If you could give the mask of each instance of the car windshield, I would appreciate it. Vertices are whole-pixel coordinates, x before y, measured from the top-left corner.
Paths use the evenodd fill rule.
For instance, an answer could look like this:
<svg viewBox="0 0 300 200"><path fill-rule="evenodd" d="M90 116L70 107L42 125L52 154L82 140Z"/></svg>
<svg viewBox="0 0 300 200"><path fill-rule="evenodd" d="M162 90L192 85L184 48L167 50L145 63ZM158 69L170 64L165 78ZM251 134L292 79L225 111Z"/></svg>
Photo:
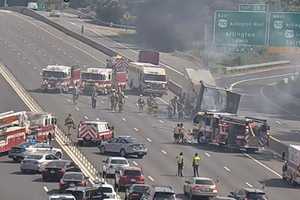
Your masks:
<svg viewBox="0 0 300 200"><path fill-rule="evenodd" d="M266 198L265 193L258 193L254 192L250 192L248 193L247 194L247 198L250 200L266 200Z"/></svg>
<svg viewBox="0 0 300 200"><path fill-rule="evenodd" d="M201 179L196 179L195 182L195 184L204 185L214 185L213 181L209 180Z"/></svg>
<svg viewBox="0 0 300 200"><path fill-rule="evenodd" d="M131 137L128 137L124 139L129 143L136 143L137 142L136 138Z"/></svg>
<svg viewBox="0 0 300 200"><path fill-rule="evenodd" d="M39 160L43 158L43 156L41 155L27 155L26 158L27 159Z"/></svg>
<svg viewBox="0 0 300 200"><path fill-rule="evenodd" d="M54 167L53 168L55 167L56 168L62 168L68 163L64 161L54 161L49 163L48 163L46 167L50 168Z"/></svg>
<svg viewBox="0 0 300 200"><path fill-rule="evenodd" d="M43 77L48 78L64 78L66 77L66 73L57 71L43 71Z"/></svg>
<svg viewBox="0 0 300 200"><path fill-rule="evenodd" d="M143 193L151 188L148 187L150 186L136 185L132 187L132 191L136 192Z"/></svg>
<svg viewBox="0 0 300 200"><path fill-rule="evenodd" d="M67 179L82 180L83 179L83 175L78 173L68 173L64 175L63 179Z"/></svg>
<svg viewBox="0 0 300 200"><path fill-rule="evenodd" d="M125 170L124 175L127 176L141 176L141 171L137 170Z"/></svg>
<svg viewBox="0 0 300 200"><path fill-rule="evenodd" d="M112 188L108 187L99 187L98 190L99 192L108 193L112 193L113 192Z"/></svg>
<svg viewBox="0 0 300 200"><path fill-rule="evenodd" d="M128 161L127 160L119 159L112 159L111 162L111 164L124 164L124 165L128 164Z"/></svg>
<svg viewBox="0 0 300 200"><path fill-rule="evenodd" d="M174 193L160 192L156 192L154 196L153 200L175 200L175 196Z"/></svg>
<svg viewBox="0 0 300 200"><path fill-rule="evenodd" d="M105 80L105 75L101 74L91 73L82 73L81 77L83 81L84 80Z"/></svg>

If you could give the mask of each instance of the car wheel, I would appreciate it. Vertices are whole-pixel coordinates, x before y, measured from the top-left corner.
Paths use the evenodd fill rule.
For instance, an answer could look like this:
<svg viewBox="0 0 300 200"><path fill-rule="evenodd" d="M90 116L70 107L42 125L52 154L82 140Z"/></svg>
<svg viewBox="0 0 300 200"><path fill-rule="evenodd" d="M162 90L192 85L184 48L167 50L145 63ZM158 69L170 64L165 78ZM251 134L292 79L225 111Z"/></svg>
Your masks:
<svg viewBox="0 0 300 200"><path fill-rule="evenodd" d="M58 152L54 155L60 159L62 158L62 154L59 152Z"/></svg>
<svg viewBox="0 0 300 200"><path fill-rule="evenodd" d="M102 144L102 141L97 141L96 145L99 146Z"/></svg>
<svg viewBox="0 0 300 200"><path fill-rule="evenodd" d="M101 154L105 154L106 153L105 148L106 147L102 146L100 148L100 152Z"/></svg>
<svg viewBox="0 0 300 200"><path fill-rule="evenodd" d="M126 153L124 149L121 149L120 153L121 157L126 157Z"/></svg>

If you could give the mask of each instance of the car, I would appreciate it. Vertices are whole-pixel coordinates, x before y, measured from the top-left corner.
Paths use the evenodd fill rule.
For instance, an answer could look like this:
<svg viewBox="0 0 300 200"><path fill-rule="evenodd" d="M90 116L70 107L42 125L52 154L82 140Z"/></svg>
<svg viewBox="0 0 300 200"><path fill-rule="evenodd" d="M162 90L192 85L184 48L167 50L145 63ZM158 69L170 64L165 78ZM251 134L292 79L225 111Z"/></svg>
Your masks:
<svg viewBox="0 0 300 200"><path fill-rule="evenodd" d="M46 153L44 154L38 153L34 153L32 154L26 155L24 159L22 160L20 165L20 169L22 173L31 172L39 173L39 172L43 171L44 166L51 161L56 160L60 160L55 155Z"/></svg>
<svg viewBox="0 0 300 200"><path fill-rule="evenodd" d="M190 197L192 200L194 196L200 197L210 197L217 196L218 192L216 185L213 179L204 177L193 177L186 180L185 180L183 188L183 191L185 195Z"/></svg>
<svg viewBox="0 0 300 200"><path fill-rule="evenodd" d="M78 200L71 194L53 194L49 196L49 200Z"/></svg>
<svg viewBox="0 0 300 200"><path fill-rule="evenodd" d="M122 167L120 170L116 171L115 180L115 188L119 190L125 189L133 184L143 184L145 183L145 179L141 169L137 167Z"/></svg>
<svg viewBox="0 0 300 200"><path fill-rule="evenodd" d="M99 190L98 191L98 187L87 187L77 186L79 187L75 187L67 188L64 192L68 194L73 194L71 195L75 196L76 200L94 199L104 199L108 200L109 198L109 197Z"/></svg>
<svg viewBox="0 0 300 200"><path fill-rule="evenodd" d="M138 143L137 143L136 139L130 136L120 136L107 141L102 142L98 147L100 151L100 153L104 154L108 152L109 153L116 153L120 155L121 157L125 157L131 155L135 155L140 158L143 158L147 153L147 149L144 144Z"/></svg>
<svg viewBox="0 0 300 200"><path fill-rule="evenodd" d="M132 185L126 190L125 195L125 200L139 200L142 196L145 193L149 193L151 189L151 186L150 185L142 184L134 184Z"/></svg>
<svg viewBox="0 0 300 200"><path fill-rule="evenodd" d="M265 192L263 190L256 188L243 188L238 190L234 192L233 192L230 193L229 197L231 197L237 200L268 200L268 199Z"/></svg>
<svg viewBox="0 0 300 200"><path fill-rule="evenodd" d="M36 144L36 142L27 142L25 143L24 143L20 145L13 147L11 149L8 153L8 157L12 159L17 162L19 162L24 159L24 158L26 155L26 151L29 146Z"/></svg>
<svg viewBox="0 0 300 200"><path fill-rule="evenodd" d="M102 167L103 173L103 177L107 177L114 176L116 171L120 169L122 167L129 167L129 163L127 159L123 157L108 157L107 159L103 161L103 165Z"/></svg>
<svg viewBox="0 0 300 200"><path fill-rule="evenodd" d="M103 184L100 186L99 186L97 191L104 193L109 199L113 199L117 200L117 195L115 191L113 186L110 184L105 183Z"/></svg>
<svg viewBox="0 0 300 200"><path fill-rule="evenodd" d="M46 164L41 172L43 181L46 181L50 180L54 181L58 181L61 179L65 172L73 171L77 171L78 168L72 161L68 160L53 160ZM80 173L80 168L79 171Z"/></svg>
<svg viewBox="0 0 300 200"><path fill-rule="evenodd" d="M59 148L55 148L51 145L47 143L36 143L36 144L28 146L26 149L27 152L30 153L40 152L41 153L51 153L55 155L56 157L61 158L62 158L63 154L61 149Z"/></svg>
<svg viewBox="0 0 300 200"><path fill-rule="evenodd" d="M149 193L144 193L141 198L140 200L159 200L163 199L170 200L176 200L176 194L172 186L153 186Z"/></svg>
<svg viewBox="0 0 300 200"><path fill-rule="evenodd" d="M83 173L79 172L66 172L60 180L59 184L59 188L60 190L64 190L70 187L81 186L87 186L87 177L85 177Z"/></svg>

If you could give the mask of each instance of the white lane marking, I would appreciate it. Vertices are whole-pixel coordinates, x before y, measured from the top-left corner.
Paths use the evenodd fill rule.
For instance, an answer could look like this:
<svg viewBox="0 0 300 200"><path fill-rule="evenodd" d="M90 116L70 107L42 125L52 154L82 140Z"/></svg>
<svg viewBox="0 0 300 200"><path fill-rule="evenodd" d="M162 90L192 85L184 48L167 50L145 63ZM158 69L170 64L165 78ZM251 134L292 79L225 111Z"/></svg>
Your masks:
<svg viewBox="0 0 300 200"><path fill-rule="evenodd" d="M43 188L47 194L48 190L49 191L47 187L45 186L43 186Z"/></svg>
<svg viewBox="0 0 300 200"><path fill-rule="evenodd" d="M136 161L132 161L132 163L136 166L138 166L138 163Z"/></svg>
<svg viewBox="0 0 300 200"><path fill-rule="evenodd" d="M293 73L286 73L288 74L274 75L265 77L251 78L242 80L235 82L230 85L229 90L230 90L234 89L232 88L242 83L253 81L260 80L269 79L283 77L289 76L295 74Z"/></svg>
<svg viewBox="0 0 300 200"><path fill-rule="evenodd" d="M122 118L123 121L126 121L126 118Z"/></svg>
<svg viewBox="0 0 300 200"><path fill-rule="evenodd" d="M281 122L280 121L276 121L277 124L280 125L281 125Z"/></svg>
<svg viewBox="0 0 300 200"><path fill-rule="evenodd" d="M88 120L88 117L86 116L83 117L87 120Z"/></svg>
<svg viewBox="0 0 300 200"><path fill-rule="evenodd" d="M136 132L140 130L138 128L134 128L134 129Z"/></svg>
<svg viewBox="0 0 300 200"><path fill-rule="evenodd" d="M160 123L164 123L164 121L163 120L159 120Z"/></svg>
<svg viewBox="0 0 300 200"><path fill-rule="evenodd" d="M159 97L156 98L161 101L163 103L167 105L168 105L168 102L163 99Z"/></svg>
<svg viewBox="0 0 300 200"><path fill-rule="evenodd" d="M76 109L74 110L79 111L79 108L77 107L74 108Z"/></svg>
<svg viewBox="0 0 300 200"><path fill-rule="evenodd" d="M149 138L146 138L147 141L151 143L153 141Z"/></svg>
<svg viewBox="0 0 300 200"><path fill-rule="evenodd" d="M148 179L152 181L153 183L154 181L154 179L150 176L148 176Z"/></svg>
<svg viewBox="0 0 300 200"><path fill-rule="evenodd" d="M164 150L161 150L162 153L166 155L168 153Z"/></svg>
<svg viewBox="0 0 300 200"><path fill-rule="evenodd" d="M248 154L247 153L243 153L243 155L244 155L252 160L258 164L262 167L274 174L279 177L282 178L282 176L274 170L262 163L254 158Z"/></svg>
<svg viewBox="0 0 300 200"><path fill-rule="evenodd" d="M231 172L231 170L226 166L224 166L224 169L229 172Z"/></svg>
<svg viewBox="0 0 300 200"><path fill-rule="evenodd" d="M205 152L205 155L208 157L212 156L207 152Z"/></svg>
<svg viewBox="0 0 300 200"><path fill-rule="evenodd" d="M252 188L254 186L252 185L247 182L246 183L247 186Z"/></svg>

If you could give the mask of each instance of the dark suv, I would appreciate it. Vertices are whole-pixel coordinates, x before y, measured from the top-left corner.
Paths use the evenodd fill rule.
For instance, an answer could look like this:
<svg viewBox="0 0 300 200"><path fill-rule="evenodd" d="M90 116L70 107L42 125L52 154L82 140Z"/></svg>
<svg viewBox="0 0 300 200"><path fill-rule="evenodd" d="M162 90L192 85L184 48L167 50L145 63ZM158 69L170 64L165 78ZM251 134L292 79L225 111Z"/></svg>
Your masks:
<svg viewBox="0 0 300 200"><path fill-rule="evenodd" d="M142 197L141 196L141 200L160 200L165 199L172 200L176 200L176 194L174 190L171 186L153 186L153 187L149 193L144 193Z"/></svg>
<svg viewBox="0 0 300 200"><path fill-rule="evenodd" d="M232 193L228 196L235 198L237 200L268 200L268 199L264 191L259 189L253 188L243 188L241 189L240 189L235 192L230 192Z"/></svg>

